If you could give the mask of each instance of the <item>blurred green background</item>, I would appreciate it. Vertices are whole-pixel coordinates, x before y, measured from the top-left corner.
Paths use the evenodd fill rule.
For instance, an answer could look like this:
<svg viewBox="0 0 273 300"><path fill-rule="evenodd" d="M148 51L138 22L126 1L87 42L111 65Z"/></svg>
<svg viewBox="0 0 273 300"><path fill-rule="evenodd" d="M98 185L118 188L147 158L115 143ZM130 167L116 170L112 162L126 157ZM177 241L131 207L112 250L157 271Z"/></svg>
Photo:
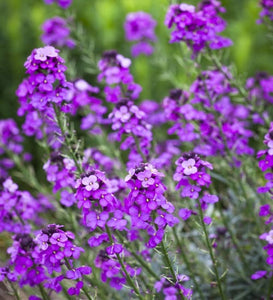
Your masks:
<svg viewBox="0 0 273 300"><path fill-rule="evenodd" d="M78 48L69 53L63 52L64 56L69 58L68 63L72 76L83 77L95 85L94 76L89 74L85 65L88 60L88 44L94 44L94 52L98 58L104 50L114 49L126 56L130 56L130 43L126 42L124 36L123 24L127 13L140 10L150 13L158 22L156 29L158 40L155 53L152 58L140 57L134 59L132 69L136 82L143 86L142 99L154 99L159 101L168 93L168 89L176 86L187 87L195 76L194 72L189 72L194 63L189 59L189 53L186 48L176 44L169 44L169 31L164 25L164 19L168 6L172 3L180 3L176 1L157 0L73 0L72 6L66 11L62 10L55 4L48 6L44 4L43 0L0 0L0 9L1 13L0 24L0 110L1 118L16 117L17 103L15 92L18 85L24 77L24 69L23 64L33 48L42 46L40 39L42 23L48 18L55 16L72 17L76 28L74 34L76 39L80 39L82 43L78 44ZM261 9L257 0L223 0L222 3L227 11L223 16L229 25L224 34L232 39L234 43L233 47L225 51L224 60L226 64L234 64L239 74L244 78L248 77L262 70L273 74L272 51L270 40L265 26L255 24ZM199 1L187 0L187 3L195 4ZM83 59L83 52L87 57ZM90 60L93 55L90 51Z"/></svg>

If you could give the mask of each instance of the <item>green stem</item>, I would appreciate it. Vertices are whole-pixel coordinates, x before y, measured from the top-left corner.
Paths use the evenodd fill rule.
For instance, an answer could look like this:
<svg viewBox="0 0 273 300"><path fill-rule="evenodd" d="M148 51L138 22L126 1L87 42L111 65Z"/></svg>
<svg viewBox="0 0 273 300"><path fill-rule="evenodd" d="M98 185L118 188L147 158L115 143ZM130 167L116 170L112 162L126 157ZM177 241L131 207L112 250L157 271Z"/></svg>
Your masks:
<svg viewBox="0 0 273 300"><path fill-rule="evenodd" d="M146 163L147 159L141 149L140 146L139 142L136 136L132 134L132 136L134 139L138 152L141 156L144 163L145 161Z"/></svg>
<svg viewBox="0 0 273 300"><path fill-rule="evenodd" d="M131 253L134 258L140 263L142 267L146 269L149 274L153 276L156 280L160 280L160 276L157 275L151 268L143 258L139 255L137 255L133 250ZM118 237L120 241L124 240L124 239L120 233L121 232L116 231L115 233ZM126 247L126 244L125 245Z"/></svg>
<svg viewBox="0 0 273 300"><path fill-rule="evenodd" d="M217 68L225 77L233 86L237 88L241 96L246 99L247 97L247 92L238 84L233 80L230 77L228 73L226 73L220 61L219 61L217 56L215 56L211 49L208 47L207 46L207 51L209 55L210 60L212 61Z"/></svg>
<svg viewBox="0 0 273 300"><path fill-rule="evenodd" d="M14 295L16 299L16 300L20 300L20 298L16 288L15 289L14 285L12 281L8 281L13 291Z"/></svg>
<svg viewBox="0 0 273 300"><path fill-rule="evenodd" d="M25 226L25 222L24 221L20 215L15 207L13 208L19 220L23 226Z"/></svg>
<svg viewBox="0 0 273 300"><path fill-rule="evenodd" d="M194 271L193 273L192 268L186 254L184 252L182 248L182 245L180 239L179 239L175 228L173 227L172 229L176 242L178 246L183 259L190 274L190 277L193 281L195 289L199 293L200 299L204 300L205 299L203 294L200 288L199 284L196 279L195 276Z"/></svg>
<svg viewBox="0 0 273 300"><path fill-rule="evenodd" d="M142 257L138 255L134 252L131 252L132 256L134 256L135 259L140 263L142 267L146 269L147 272L151 275L157 280L158 280L159 282L160 278L150 267L142 258Z"/></svg>
<svg viewBox="0 0 273 300"><path fill-rule="evenodd" d="M223 292L222 288L221 281L218 271L217 266L217 262L214 255L212 246L211 245L208 234L206 226L203 219L204 217L200 202L199 200L198 202L198 206L202 228L205 235L205 239L209 252L213 264L215 275L216 275L217 285L219 290L219 294L220 294L222 300L225 300L226 298Z"/></svg>
<svg viewBox="0 0 273 300"><path fill-rule="evenodd" d="M45 290L44 289L43 285L41 284L38 285L42 298L44 299L42 300L50 300L50 299L47 294Z"/></svg>
<svg viewBox="0 0 273 300"><path fill-rule="evenodd" d="M78 162L78 161L74 152L71 147L69 140L68 140L66 132L61 119L61 114L59 110L55 104L54 105L54 109L58 125L61 130L62 135L64 139L64 142L71 157L72 158L79 173L81 174L83 173L83 169L82 168Z"/></svg>
<svg viewBox="0 0 273 300"><path fill-rule="evenodd" d="M164 241L162 240L160 244L162 252L160 253L162 253L166 263L166 265L170 271L170 272L172 276L172 282L170 282L174 285L177 281L177 278L170 259L167 251L166 248ZM181 299L185 299L183 295L181 290L179 288L179 294L181 298Z"/></svg>
<svg viewBox="0 0 273 300"><path fill-rule="evenodd" d="M236 236L234 234L232 230L229 225L229 223L226 218L221 208L219 208L218 211L220 212L221 218L223 221L223 222L229 233L233 243L235 246L239 256L244 266L244 270L248 270L246 271L250 272L249 268L249 264L246 262L243 251L242 251Z"/></svg>
<svg viewBox="0 0 273 300"><path fill-rule="evenodd" d="M119 254L117 253L116 255L119 262L123 271L125 274L126 279L128 283L132 288L139 299L144 299L140 293L139 289L138 288L133 281L131 277L128 273L124 264ZM111 244L115 244L114 243L111 232L108 226L106 225L105 224L106 231L108 235L109 239L111 243Z"/></svg>
<svg viewBox="0 0 273 300"><path fill-rule="evenodd" d="M267 298L265 299L269 300L272 299L271 296L273 289L273 277L272 275L269 281L269 285L268 287Z"/></svg>

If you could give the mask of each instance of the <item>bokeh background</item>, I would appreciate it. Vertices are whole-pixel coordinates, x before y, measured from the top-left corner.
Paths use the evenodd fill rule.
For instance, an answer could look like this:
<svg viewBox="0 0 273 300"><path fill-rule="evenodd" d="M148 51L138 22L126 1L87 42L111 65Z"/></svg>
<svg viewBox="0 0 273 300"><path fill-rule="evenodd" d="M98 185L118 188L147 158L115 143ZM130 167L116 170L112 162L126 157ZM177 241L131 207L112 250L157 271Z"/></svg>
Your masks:
<svg viewBox="0 0 273 300"><path fill-rule="evenodd" d="M178 1L158 0L74 0L72 5L66 12L54 4L50 6L44 4L43 0L0 0L0 9L1 13L0 24L0 118L14 117L20 124L22 120L16 118L17 102L15 92L18 85L24 77L24 69L23 64L33 48L41 47L42 43L40 39L42 23L47 19L57 15L71 18L74 37L78 43L78 47L70 52L63 51L61 55L67 58L70 72L67 77L83 77L92 83L94 79L94 64L104 50L114 49L126 56L130 57L130 44L125 40L123 25L127 13L141 10L150 13L158 22L156 29L158 40L155 53L152 58L140 57L134 59L132 69L136 82L143 86L142 99L151 99L159 101L167 94L168 89L178 86L184 88L191 83L195 75L192 71L189 75L190 65L193 64L185 47L168 43L169 37L169 31L164 25L164 19L168 6ZM223 16L228 24L227 30L223 33L234 41L234 46L224 52L223 60L228 65L233 64L238 75L243 79L253 75L259 71L266 71L273 74L272 49L268 32L265 25L257 25L256 21L259 17L260 8L258 0L222 0L222 4L226 8L226 12ZM199 1L187 0L188 4L195 4Z"/></svg>

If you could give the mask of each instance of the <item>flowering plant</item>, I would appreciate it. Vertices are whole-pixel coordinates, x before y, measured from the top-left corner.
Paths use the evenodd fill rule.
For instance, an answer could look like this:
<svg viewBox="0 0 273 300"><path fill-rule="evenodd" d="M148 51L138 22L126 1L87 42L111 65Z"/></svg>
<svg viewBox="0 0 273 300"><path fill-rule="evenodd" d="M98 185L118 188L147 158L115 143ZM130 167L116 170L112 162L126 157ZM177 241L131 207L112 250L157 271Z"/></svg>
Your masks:
<svg viewBox="0 0 273 300"><path fill-rule="evenodd" d="M272 76L261 71L241 82L231 66L222 63L221 54L234 44L225 32L227 24L222 15L226 10L218 0L204 0L195 6L187 3L177 3L165 8L165 23L172 47L180 44L193 79L189 84L179 85L170 74L171 84L159 100L141 100L145 89L138 82L134 67L138 60L147 62L161 56L164 39L155 33L162 20L143 11L131 12L124 19L125 46L130 54L129 41L135 43L131 48L132 59L120 50L106 49L99 58L86 50L81 27L77 27L77 18L64 14L63 9L73 12L74 1L45 1L46 4L58 5L62 16L51 17L43 23L41 41L45 45L29 50L30 54L24 63L25 75L15 92L20 104L17 113L21 121L21 127L12 118L0 120L0 239L5 238L5 260L1 261L0 278L7 293L11 293L17 299L43 300L64 299L223 299L271 299L273 295L273 207L271 202L273 191L273 163ZM79 51L84 58L88 53L92 72L76 74L74 51ZM261 1L262 10L259 22L262 26L272 22L272 3L268 1ZM27 143L30 139L36 146L30 151ZM167 71L158 64L159 74Z"/></svg>

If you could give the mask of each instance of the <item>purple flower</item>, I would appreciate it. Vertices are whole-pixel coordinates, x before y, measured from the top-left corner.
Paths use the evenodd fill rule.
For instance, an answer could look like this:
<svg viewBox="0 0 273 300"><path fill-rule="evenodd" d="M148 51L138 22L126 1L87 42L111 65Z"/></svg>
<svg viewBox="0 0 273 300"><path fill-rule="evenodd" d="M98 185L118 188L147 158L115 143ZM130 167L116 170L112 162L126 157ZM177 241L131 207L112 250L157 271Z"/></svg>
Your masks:
<svg viewBox="0 0 273 300"><path fill-rule="evenodd" d="M188 185L190 186L185 186L182 191L181 194L182 197L188 197L192 199L197 199L199 197L199 193L201 190L201 188L197 186L196 186Z"/></svg>
<svg viewBox="0 0 273 300"><path fill-rule="evenodd" d="M153 185L155 181L152 177L152 174L150 170L148 169L144 170L146 171L141 172L140 171L137 175L138 180L140 180L142 184L143 187L146 188L151 185Z"/></svg>
<svg viewBox="0 0 273 300"><path fill-rule="evenodd" d="M80 293L80 291L83 286L84 285L82 281L79 281L77 282L75 287L70 287L67 291L69 295L79 295Z"/></svg>
<svg viewBox="0 0 273 300"><path fill-rule="evenodd" d="M87 191L94 191L98 189L99 187L99 185L97 181L97 177L95 175L91 175L87 177L85 177L83 178L81 182L82 182L82 183L85 187Z"/></svg>
<svg viewBox="0 0 273 300"><path fill-rule="evenodd" d="M70 48L76 47L75 46L75 42L70 38L69 37L70 33L70 29L68 27L67 21L64 19L60 17L54 17L54 18L46 20L42 26L43 34L41 37L42 40L45 45L52 45L57 47L61 47L66 46Z"/></svg>
<svg viewBox="0 0 273 300"><path fill-rule="evenodd" d="M217 1L203 1L195 10L194 6L186 4L176 4L170 6L165 19L165 24L168 28L172 28L175 24L175 28L171 34L170 43L184 41L193 51L194 56L203 49L208 44L211 49L217 49L230 46L233 43L229 39L219 36L218 33L224 30L226 26L225 21L217 14L220 12L224 12L224 10Z"/></svg>
<svg viewBox="0 0 273 300"><path fill-rule="evenodd" d="M142 53L146 55L151 55L153 52L153 48L150 44L150 42L155 42L156 38L154 31L156 25L156 21L147 13L139 11L141 12L130 13L126 16L126 20L124 26L125 31L126 39L130 41L135 41L139 42L132 47L132 55L137 56Z"/></svg>
<svg viewBox="0 0 273 300"><path fill-rule="evenodd" d="M189 160L185 161L183 161L182 166L184 169L184 174L187 175L195 174L197 172L197 168L195 167L195 163L196 163L194 159L190 158Z"/></svg>
<svg viewBox="0 0 273 300"><path fill-rule="evenodd" d="M194 212L192 210L185 208L181 208L183 209L180 209L178 214L180 218L182 218L185 222Z"/></svg>
<svg viewBox="0 0 273 300"><path fill-rule="evenodd" d="M95 230L97 226L103 228L105 225L109 217L109 213L107 212L95 213L97 212L90 212L86 215L85 220L85 222L86 226L90 228L91 230Z"/></svg>
<svg viewBox="0 0 273 300"><path fill-rule="evenodd" d="M264 277L267 273L267 271L260 270L258 271L257 271L253 274L251 275L251 279L254 280L260 279L260 278Z"/></svg>
<svg viewBox="0 0 273 300"><path fill-rule="evenodd" d="M50 240L49 238L50 243L54 245L55 244L61 247L64 247L65 243L68 239L67 237L64 233L58 232L57 233L53 233L53 234L50 238Z"/></svg>

